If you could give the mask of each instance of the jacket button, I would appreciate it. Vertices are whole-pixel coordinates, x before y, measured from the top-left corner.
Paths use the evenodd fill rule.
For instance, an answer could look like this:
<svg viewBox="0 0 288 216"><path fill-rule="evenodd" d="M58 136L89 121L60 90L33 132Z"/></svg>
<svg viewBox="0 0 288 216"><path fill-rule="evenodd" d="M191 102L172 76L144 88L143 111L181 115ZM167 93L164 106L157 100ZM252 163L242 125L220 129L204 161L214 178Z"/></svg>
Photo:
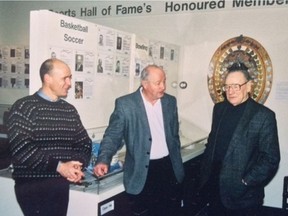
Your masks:
<svg viewBox="0 0 288 216"><path fill-rule="evenodd" d="M148 168L148 165L146 165L145 168Z"/></svg>
<svg viewBox="0 0 288 216"><path fill-rule="evenodd" d="M147 155L150 155L150 152L147 152Z"/></svg>
<svg viewBox="0 0 288 216"><path fill-rule="evenodd" d="M152 141L152 138L149 138L149 141Z"/></svg>

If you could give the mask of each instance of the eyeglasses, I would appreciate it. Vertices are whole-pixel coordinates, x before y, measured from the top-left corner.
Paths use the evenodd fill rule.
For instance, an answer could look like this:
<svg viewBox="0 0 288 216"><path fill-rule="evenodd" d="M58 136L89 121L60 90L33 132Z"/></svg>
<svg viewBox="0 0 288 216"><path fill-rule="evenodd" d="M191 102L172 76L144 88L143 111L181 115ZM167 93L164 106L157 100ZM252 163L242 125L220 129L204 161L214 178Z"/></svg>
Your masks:
<svg viewBox="0 0 288 216"><path fill-rule="evenodd" d="M232 89L234 91L240 91L242 86L248 83L249 81L249 80L244 83L242 84L225 84L222 88L223 91L229 91L227 90Z"/></svg>

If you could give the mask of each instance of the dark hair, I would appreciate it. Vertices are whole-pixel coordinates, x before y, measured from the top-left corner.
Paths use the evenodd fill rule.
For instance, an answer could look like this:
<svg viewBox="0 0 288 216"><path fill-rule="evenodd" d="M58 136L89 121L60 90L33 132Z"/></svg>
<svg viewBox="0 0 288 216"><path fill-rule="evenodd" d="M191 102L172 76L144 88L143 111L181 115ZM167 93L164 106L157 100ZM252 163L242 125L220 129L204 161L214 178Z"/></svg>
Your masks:
<svg viewBox="0 0 288 216"><path fill-rule="evenodd" d="M241 72L243 74L247 81L252 80L252 78L249 73L248 70L248 68L244 63L240 62L236 62L234 63L229 67L227 68L228 72L228 74L227 75L233 72Z"/></svg>
<svg viewBox="0 0 288 216"><path fill-rule="evenodd" d="M43 62L40 68L40 76L42 83L44 82L44 78L45 74L48 74L52 69L53 71L54 64L53 64L55 60L56 59L47 59L47 60Z"/></svg>

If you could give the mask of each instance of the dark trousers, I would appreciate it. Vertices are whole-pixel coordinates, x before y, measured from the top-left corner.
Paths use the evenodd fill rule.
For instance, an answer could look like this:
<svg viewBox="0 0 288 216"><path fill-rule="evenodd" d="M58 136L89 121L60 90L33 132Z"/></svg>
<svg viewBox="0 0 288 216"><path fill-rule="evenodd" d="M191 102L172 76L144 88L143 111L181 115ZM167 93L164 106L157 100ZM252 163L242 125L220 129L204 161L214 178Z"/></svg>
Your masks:
<svg viewBox="0 0 288 216"><path fill-rule="evenodd" d="M16 180L15 183L15 192L17 200L20 206L22 211L25 216L66 216L67 212L69 197L69 183L66 179L60 178L53 178L49 179L33 180L30 181L26 180L22 181Z"/></svg>
<svg viewBox="0 0 288 216"><path fill-rule="evenodd" d="M210 179L205 189L205 193L203 190L202 194L206 193L207 197L206 196L207 201L209 204L207 210L207 215L210 216L260 216L260 214L261 206L255 206L247 208L237 209L228 209L223 205L220 197L219 184L219 176L217 175L213 175Z"/></svg>
<svg viewBox="0 0 288 216"><path fill-rule="evenodd" d="M210 216L260 216L260 214L261 206L257 206L248 208L236 209L228 209L224 207L221 201L219 196L216 195L215 197L210 199L208 209L207 215Z"/></svg>
<svg viewBox="0 0 288 216"><path fill-rule="evenodd" d="M243 209L239 209L235 210L227 209L227 214L225 215L230 216L261 216L260 209L261 211L261 206L259 206L257 207L247 208Z"/></svg>
<svg viewBox="0 0 288 216"><path fill-rule="evenodd" d="M181 185L177 181L174 174L171 162L169 156L162 159L151 160L149 166L147 178L144 188L139 195L134 195L128 194L131 202L132 209L133 215L154 216L178 216L181 206Z"/></svg>

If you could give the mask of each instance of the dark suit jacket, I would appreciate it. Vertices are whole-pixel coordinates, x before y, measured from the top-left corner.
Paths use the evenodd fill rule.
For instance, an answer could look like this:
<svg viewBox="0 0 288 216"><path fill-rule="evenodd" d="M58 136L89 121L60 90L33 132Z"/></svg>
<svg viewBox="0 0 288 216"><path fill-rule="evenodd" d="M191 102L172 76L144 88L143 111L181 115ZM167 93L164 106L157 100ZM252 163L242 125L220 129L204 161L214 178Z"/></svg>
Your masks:
<svg viewBox="0 0 288 216"><path fill-rule="evenodd" d="M220 194L223 204L228 208L244 208L262 204L264 196L264 187L274 175L278 168L280 157L278 138L277 125L274 112L262 105L249 98L242 117L232 136L230 143L223 161L222 167L220 173ZM227 102L222 102L214 105L212 127L208 140L208 143L204 152L201 171L202 171L200 183L202 187L208 180L211 172L218 127L225 112L227 106ZM242 181L242 178L247 183L247 187Z"/></svg>
<svg viewBox="0 0 288 216"><path fill-rule="evenodd" d="M122 139L124 139L126 147L126 153L124 167L124 186L126 191L131 194L137 194L141 192L145 184L150 158L150 152L152 139L148 121L143 101L141 95L139 88L136 92L116 99L115 108L110 118L108 127L105 132L103 139L101 143L97 163L104 163L109 164L113 156L123 145ZM177 108L175 97L165 94L161 99L165 132L169 153L175 175L178 181L182 182L184 175L184 170L180 152L179 127Z"/></svg>

